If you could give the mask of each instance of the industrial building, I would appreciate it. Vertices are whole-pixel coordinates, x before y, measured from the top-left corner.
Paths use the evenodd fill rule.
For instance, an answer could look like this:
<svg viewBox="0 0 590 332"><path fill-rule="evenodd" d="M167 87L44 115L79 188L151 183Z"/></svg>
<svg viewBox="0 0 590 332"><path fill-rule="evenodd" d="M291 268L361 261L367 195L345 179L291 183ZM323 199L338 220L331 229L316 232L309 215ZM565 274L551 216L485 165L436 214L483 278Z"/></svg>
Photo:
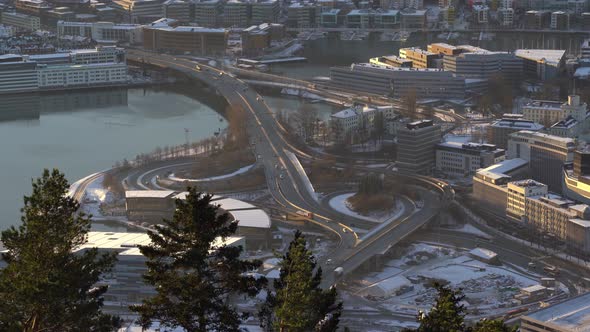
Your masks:
<svg viewBox="0 0 590 332"><path fill-rule="evenodd" d="M435 153L436 145L440 142L441 136L440 126L436 124L431 120L422 120L407 124L399 129L397 133L398 144L397 155L397 166L400 172L424 174L431 174L432 170L435 165Z"/></svg>
<svg viewBox="0 0 590 332"><path fill-rule="evenodd" d="M466 94L466 83L464 78L457 77L453 73L436 69L423 69L401 68L388 67L366 63L360 63L345 67L334 67L330 68L330 72L331 84L336 86L345 90L358 91L374 94L386 95L398 98L414 93L420 98L434 98L443 100L456 99L464 99Z"/></svg>
<svg viewBox="0 0 590 332"><path fill-rule="evenodd" d="M496 148L496 146L491 144L466 143L452 142L445 142L436 145L436 170L440 171L449 176L454 177L464 177L474 175L477 170L495 164L504 160L505 154L504 150Z"/></svg>
<svg viewBox="0 0 590 332"><path fill-rule="evenodd" d="M226 198L219 196L215 196L211 199L213 204L219 204L221 210L229 213L233 220L238 220L238 229L236 234L245 237L245 241L249 248L257 249L262 248L270 248L271 239L271 221L268 215L263 210L245 202L230 198ZM188 192L161 191L149 190L143 190L139 191L125 191L127 219L152 223L161 223L163 219L171 219L175 210L175 203L176 199L185 199Z"/></svg>

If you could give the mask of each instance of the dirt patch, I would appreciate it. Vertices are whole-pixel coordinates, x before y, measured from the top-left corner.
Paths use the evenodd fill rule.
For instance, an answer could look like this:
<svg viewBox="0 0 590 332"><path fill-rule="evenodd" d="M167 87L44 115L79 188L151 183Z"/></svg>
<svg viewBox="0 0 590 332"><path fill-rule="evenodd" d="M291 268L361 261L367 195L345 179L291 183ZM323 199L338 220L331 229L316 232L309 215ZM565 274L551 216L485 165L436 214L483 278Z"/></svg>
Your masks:
<svg viewBox="0 0 590 332"><path fill-rule="evenodd" d="M391 210L394 206L395 201L393 196L390 194L375 194L371 195L367 194L360 194L358 193L346 199L350 208L354 211L361 214L366 214L371 212L380 211L386 211Z"/></svg>

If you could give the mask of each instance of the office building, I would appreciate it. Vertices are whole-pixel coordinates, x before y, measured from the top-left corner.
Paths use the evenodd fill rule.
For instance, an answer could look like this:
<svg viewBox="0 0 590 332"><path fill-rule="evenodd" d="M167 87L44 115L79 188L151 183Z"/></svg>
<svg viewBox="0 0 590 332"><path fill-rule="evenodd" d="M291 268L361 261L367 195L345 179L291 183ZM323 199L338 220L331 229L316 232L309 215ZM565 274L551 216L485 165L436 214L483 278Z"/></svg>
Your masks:
<svg viewBox="0 0 590 332"><path fill-rule="evenodd" d="M560 30L568 30L570 27L570 14L562 11L558 11L556 12L552 12L551 15L551 20L550 27L551 29Z"/></svg>
<svg viewBox="0 0 590 332"><path fill-rule="evenodd" d="M226 2L223 8L223 18L224 26L229 27L245 27L249 26L250 22L251 14L251 7L248 2L241 0L231 0Z"/></svg>
<svg viewBox="0 0 590 332"><path fill-rule="evenodd" d="M462 77L478 79L489 79L499 74L508 81L512 80L516 81L523 77L523 60L508 52L492 52L485 50L479 50L474 52L463 52L454 56L444 56L443 61L443 66L445 70L450 71Z"/></svg>
<svg viewBox="0 0 590 332"><path fill-rule="evenodd" d="M314 4L304 3L293 3L288 7L287 18L287 26L295 28L309 28L316 27L319 23L319 18L321 11L321 7Z"/></svg>
<svg viewBox="0 0 590 332"><path fill-rule="evenodd" d="M547 127L570 116L580 122L585 122L588 115L588 108L586 103L582 103L579 95L570 95L567 102L535 100L525 104L522 108L522 113L524 118L535 122L544 124Z"/></svg>
<svg viewBox="0 0 590 332"><path fill-rule="evenodd" d="M400 172L408 173L431 174L432 170L435 165L435 154L436 144L440 143L441 135L440 126L436 124L431 120L422 120L406 124L408 125L399 129L397 135L398 142L397 155L397 166Z"/></svg>
<svg viewBox="0 0 590 332"><path fill-rule="evenodd" d="M255 24L258 25L264 23L274 23L278 22L280 11L280 6L278 0L258 0L251 3L251 24Z"/></svg>
<svg viewBox="0 0 590 332"><path fill-rule="evenodd" d="M432 43L427 46L427 48L428 52L441 55L444 56L454 56L458 55L464 51L452 45L444 43Z"/></svg>
<svg viewBox="0 0 590 332"><path fill-rule="evenodd" d="M523 59L524 61L524 74L529 77L538 79L543 81L549 79L554 78L564 70L565 62L565 50L526 49L520 49L515 51L515 55Z"/></svg>
<svg viewBox="0 0 590 332"><path fill-rule="evenodd" d="M475 5L472 7L474 19L475 24L476 23L481 25L486 24L487 24L489 20L489 7L486 5Z"/></svg>
<svg viewBox="0 0 590 332"><path fill-rule="evenodd" d="M527 210L527 198L534 196L546 196L548 193L548 189L546 185L542 183L530 179L517 181L507 183L507 201L506 214L510 217L518 221L526 222L525 217Z"/></svg>
<svg viewBox="0 0 590 332"><path fill-rule="evenodd" d="M196 23L200 26L205 27L219 27L223 22L221 16L223 12L223 4L221 0L204 0L193 2L194 8L194 19Z"/></svg>
<svg viewBox="0 0 590 332"><path fill-rule="evenodd" d="M525 28L530 29L544 29L549 28L551 20L551 13L548 11L530 10L525 13Z"/></svg>
<svg viewBox="0 0 590 332"><path fill-rule="evenodd" d="M407 8L400 11L401 27L403 29L422 29L426 27L426 10L422 10L408 9Z"/></svg>
<svg viewBox="0 0 590 332"><path fill-rule="evenodd" d="M573 14L574 15L580 15L584 12L588 10L589 6L588 7L588 2L584 0L568 0L567 3L567 11Z"/></svg>
<svg viewBox="0 0 590 332"><path fill-rule="evenodd" d="M411 60L405 59L395 55L390 55L388 56L384 56L372 58L370 60L370 64L387 67L404 68L412 68L413 63Z"/></svg>
<svg viewBox="0 0 590 332"><path fill-rule="evenodd" d="M127 21L133 23L146 23L161 18L163 14L163 0L113 0L112 7Z"/></svg>
<svg viewBox="0 0 590 332"><path fill-rule="evenodd" d="M436 170L440 171L449 176L454 177L464 177L474 175L477 170L497 163L504 160L505 155L505 151L501 149L497 149L495 145L488 144L468 143L450 142L441 143L436 146Z"/></svg>
<svg viewBox="0 0 590 332"><path fill-rule="evenodd" d="M330 68L331 84L346 90L357 91L375 94L392 96L395 98L399 98L415 93L418 98L433 98L445 100L452 99L465 99L466 87L465 79L455 76L453 73L436 69L423 69L401 68L389 67L364 63L359 64L353 64L349 67L334 67Z"/></svg>
<svg viewBox="0 0 590 332"><path fill-rule="evenodd" d="M5 11L1 13L1 20L2 24L16 28L18 30L31 31L35 31L40 30L41 26L39 17L13 12Z"/></svg>
<svg viewBox="0 0 590 332"><path fill-rule="evenodd" d="M508 118L504 118L496 121L487 127L487 141L489 144L493 144L505 150L508 146L509 135L516 132L523 130L534 131L539 131L543 129L543 126L539 124L529 120L518 119Z"/></svg>
<svg viewBox="0 0 590 332"><path fill-rule="evenodd" d="M342 24L343 23L340 17L341 10L340 9L332 8L328 9L322 8L322 10L320 16L320 23L319 23L321 27L336 27Z"/></svg>
<svg viewBox="0 0 590 332"><path fill-rule="evenodd" d="M174 53L188 53L198 55L223 55L226 51L228 31L225 29L221 29L185 26L174 27L157 24L144 26L143 35L143 44L144 48L156 51L166 51Z"/></svg>
<svg viewBox="0 0 590 332"><path fill-rule="evenodd" d="M590 204L590 150L588 146L585 146L574 151L574 162L570 164L565 165L564 170L565 185L564 189L566 197L580 201L586 204Z"/></svg>
<svg viewBox="0 0 590 332"><path fill-rule="evenodd" d="M57 33L59 37L70 36L88 37L100 43L105 43L109 44L118 43L124 43L137 44L143 42L142 33L143 29L141 25L137 24L117 24L110 22L65 22L61 21L57 23Z"/></svg>
<svg viewBox="0 0 590 332"><path fill-rule="evenodd" d="M125 63L101 63L99 64L50 65L39 64L37 70L40 89L52 89L78 87L122 85L128 83L127 66Z"/></svg>
<svg viewBox="0 0 590 332"><path fill-rule="evenodd" d="M413 68L435 68L436 66L435 61L440 58L440 55L427 51L425 51L419 48L412 47L410 48L401 48L399 51L399 57L403 59L407 59L413 62Z"/></svg>
<svg viewBox="0 0 590 332"><path fill-rule="evenodd" d="M563 168L565 164L573 162L575 143L573 139L560 137L537 132L527 131L519 131L511 134L509 138L507 158L521 158L530 162L531 177L536 180L548 185L550 191L561 193L563 190Z"/></svg>
<svg viewBox="0 0 590 332"><path fill-rule="evenodd" d="M37 68L37 64L34 62L25 60L22 56L14 55L0 55L0 94L5 94L36 91L38 89Z"/></svg>
<svg viewBox="0 0 590 332"><path fill-rule="evenodd" d="M18 13L33 15L39 17L45 15L48 11L52 9L52 6L44 0L15 0L14 5Z"/></svg>
<svg viewBox="0 0 590 332"><path fill-rule="evenodd" d="M496 213L505 213L507 206L507 199L508 191L507 184L512 181L524 178L528 173L528 161L521 159L509 159L477 171L473 178L473 192L472 196L477 203L479 207L483 208Z"/></svg>
<svg viewBox="0 0 590 332"><path fill-rule="evenodd" d="M541 309L524 315L520 317L520 332L536 332L543 331L562 332L585 331L590 329L590 306L587 305L590 303L590 292L577 296Z"/></svg>
<svg viewBox="0 0 590 332"><path fill-rule="evenodd" d="M191 9L192 5L189 1L185 0L168 0L163 3L163 17L174 19L178 21L184 23L188 23L192 21L191 14Z"/></svg>
<svg viewBox="0 0 590 332"><path fill-rule="evenodd" d="M250 56L254 55L259 55L263 53L263 50L271 46L271 41L284 39L285 33L285 27L281 24L271 24L266 23L259 25L254 25L241 31L241 36L242 54Z"/></svg>

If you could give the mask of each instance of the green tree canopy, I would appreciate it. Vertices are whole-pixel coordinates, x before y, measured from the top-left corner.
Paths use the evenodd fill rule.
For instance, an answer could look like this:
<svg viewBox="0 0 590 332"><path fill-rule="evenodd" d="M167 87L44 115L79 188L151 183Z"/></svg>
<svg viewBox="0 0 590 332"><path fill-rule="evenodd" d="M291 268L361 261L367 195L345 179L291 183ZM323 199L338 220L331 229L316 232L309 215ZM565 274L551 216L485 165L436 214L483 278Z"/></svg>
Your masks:
<svg viewBox="0 0 590 332"><path fill-rule="evenodd" d="M250 261L240 260L241 247L227 246L219 246L218 241L229 237L235 233L238 225L237 221L231 221L229 215L220 211L218 205L214 205L211 201L212 196L197 192L195 188L190 188L186 200L177 200L175 212L172 221L165 221L165 225L156 227L156 232L148 231L152 244L140 247L141 253L146 256L148 270L144 277L146 282L156 288L156 295L146 300L140 305L130 307L141 315L140 324L144 327L148 327L157 320L163 328L181 327L190 332L199 331L238 331L242 319L246 318L248 314L238 312L229 302L231 295L242 294L249 296L256 296L266 283L266 279L248 276L247 272L257 269L261 264L259 260Z"/></svg>
<svg viewBox="0 0 590 332"><path fill-rule="evenodd" d="M51 172L44 170L42 177L34 181L32 195L24 197L24 206L21 210L22 214L22 224L17 228L13 226L2 232L1 239L8 252L2 255L7 264L6 268L0 271L0 331L58 332L65 331L111 331L119 325L118 318L102 313L103 295L107 291L107 286L96 286L101 275L110 271L116 259L114 254L99 254L96 248L74 253L76 249L87 242L87 234L90 229L90 217L79 212L79 203L67 195L69 185L63 174L55 169Z"/></svg>
<svg viewBox="0 0 590 332"><path fill-rule="evenodd" d="M322 277L321 267L316 269L316 261L312 253L307 247L307 243L301 232L297 231L293 240L290 244L287 252L280 263L280 277L274 283L275 293L268 293L267 300L260 313L261 325L270 331L293 332L315 331L330 332L337 330L342 308L342 302L337 302L337 293L335 287L325 290L320 288Z"/></svg>

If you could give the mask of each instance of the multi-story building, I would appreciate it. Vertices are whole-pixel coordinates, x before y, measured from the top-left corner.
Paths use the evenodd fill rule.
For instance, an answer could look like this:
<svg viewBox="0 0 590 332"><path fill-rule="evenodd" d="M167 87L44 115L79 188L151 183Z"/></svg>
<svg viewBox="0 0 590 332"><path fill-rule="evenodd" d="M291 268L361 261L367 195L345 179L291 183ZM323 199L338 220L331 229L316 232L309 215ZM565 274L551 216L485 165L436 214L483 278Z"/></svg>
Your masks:
<svg viewBox="0 0 590 332"><path fill-rule="evenodd" d="M565 30L569 29L570 23L570 14L562 11L551 12L551 17L550 28L552 29L561 30Z"/></svg>
<svg viewBox="0 0 590 332"><path fill-rule="evenodd" d="M163 3L163 17L174 19L180 22L184 23L188 23L192 21L191 14L191 9L192 5L189 1L185 0L168 0Z"/></svg>
<svg viewBox="0 0 590 332"><path fill-rule="evenodd" d="M389 67L404 68L411 68L413 64L412 60L404 59L395 55L390 55L388 56L384 56L372 58L370 59L370 63L373 64L381 66Z"/></svg>
<svg viewBox="0 0 590 332"><path fill-rule="evenodd" d="M528 161L521 159L509 159L498 163L477 171L473 178L473 197L479 206L496 213L505 213L507 206L507 199L508 191L507 184L512 181L524 178L528 171Z"/></svg>
<svg viewBox="0 0 590 332"><path fill-rule="evenodd" d="M523 130L534 131L541 131L544 127L539 124L529 120L518 119L508 118L503 118L493 123L487 127L487 142L495 145L501 148L505 149L508 147L508 143L509 135L516 132Z"/></svg>
<svg viewBox="0 0 590 332"><path fill-rule="evenodd" d="M438 54L444 56L454 56L458 55L464 51L452 45L445 43L432 43L427 46L427 51L431 53Z"/></svg>
<svg viewBox="0 0 590 332"><path fill-rule="evenodd" d="M226 2L223 11L223 18L224 26L229 27L244 27L249 26L251 17L251 10L252 8L248 2L240 0L231 0Z"/></svg>
<svg viewBox="0 0 590 332"><path fill-rule="evenodd" d="M15 27L18 31L18 29L30 31L35 31L40 29L41 25L39 17L13 12L5 11L1 13L1 20L2 24Z"/></svg>
<svg viewBox="0 0 590 332"><path fill-rule="evenodd" d="M435 68L436 66L435 61L441 57L437 54L414 47L409 48L401 48L399 51L399 58L411 60L413 64L412 68Z"/></svg>
<svg viewBox="0 0 590 332"><path fill-rule="evenodd" d="M278 0L260 0L251 3L251 24L274 23L278 22L280 11L280 6Z"/></svg>
<svg viewBox="0 0 590 332"><path fill-rule="evenodd" d="M514 9L512 8L499 8L497 12L499 21L501 26L508 27L509 27L513 26L514 22Z"/></svg>
<svg viewBox="0 0 590 332"><path fill-rule="evenodd" d="M525 13L525 27L529 29L542 29L549 28L551 19L551 15L549 11L530 10Z"/></svg>
<svg viewBox="0 0 590 332"><path fill-rule="evenodd" d="M390 29L396 27L399 23L398 21L399 11L395 10L367 9L356 9L349 12L346 16L345 22L347 27L352 28L361 28L365 29L370 28L386 28Z"/></svg>
<svg viewBox="0 0 590 332"><path fill-rule="evenodd" d="M316 27L319 22L319 18L321 11L321 7L314 4L304 3L293 3L288 7L288 11L287 24L289 27L300 28L307 28Z"/></svg>
<svg viewBox="0 0 590 332"><path fill-rule="evenodd" d="M544 80L554 78L564 70L565 62L565 50L530 49L520 49L515 51L515 55L523 59L524 61L524 74L529 77Z"/></svg>
<svg viewBox="0 0 590 332"><path fill-rule="evenodd" d="M400 172L426 174L430 174L435 164L435 149L441 138L440 126L436 124L431 120L423 120L409 123L404 127L400 128L397 133L398 144L397 157L397 166Z"/></svg>
<svg viewBox="0 0 590 332"><path fill-rule="evenodd" d="M473 7L473 11L474 21L478 24L487 24L489 20L489 7L486 5L474 5Z"/></svg>
<svg viewBox="0 0 590 332"><path fill-rule="evenodd" d="M172 27L166 26L155 25L153 26L145 26L143 32L143 44L144 48L157 51L167 51L175 53L184 53L188 52L192 54L205 55L221 55L225 53L227 45L228 30L224 29L207 28L187 26Z"/></svg>
<svg viewBox="0 0 590 332"><path fill-rule="evenodd" d="M452 177L463 177L473 175L478 169L487 167L504 160L505 150L495 148L496 146L489 144L468 143L450 142L441 143L436 146L436 169Z"/></svg>
<svg viewBox="0 0 590 332"><path fill-rule="evenodd" d="M541 123L547 126L571 116L581 122L586 120L588 111L587 103L582 103L578 95L570 95L567 102L535 100L526 104L522 108L522 113L525 119Z"/></svg>
<svg viewBox="0 0 590 332"><path fill-rule="evenodd" d="M342 23L340 19L339 19L341 11L340 9L333 8L327 9L323 8L321 13L320 16L320 23L319 23L321 27L335 27L341 24Z"/></svg>
<svg viewBox="0 0 590 332"><path fill-rule="evenodd" d="M134 23L146 23L161 18L163 14L163 0L113 0L112 5L125 20Z"/></svg>
<svg viewBox="0 0 590 332"><path fill-rule="evenodd" d="M426 25L426 10L419 9L421 10L410 9L406 8L400 12L401 20L401 29L423 29Z"/></svg>
<svg viewBox="0 0 590 332"><path fill-rule="evenodd" d="M370 133L374 130L374 122L375 114L379 111L375 108L373 108L359 105L336 112L330 116L330 125L335 133L334 139L337 141L347 143L356 143L364 138L361 136L369 137Z"/></svg>
<svg viewBox="0 0 590 332"><path fill-rule="evenodd" d="M217 27L222 24L222 20L221 16L223 12L223 4L221 0L203 0L194 2L194 19L196 23L200 26L205 27Z"/></svg>
<svg viewBox="0 0 590 332"><path fill-rule="evenodd" d="M586 146L575 151L574 152L574 159L573 163L569 164L564 167L564 175L565 183L564 192L567 197L580 201L586 204L590 204L590 146Z"/></svg>
<svg viewBox="0 0 590 332"><path fill-rule="evenodd" d="M35 91L38 89L37 70L37 63L30 61L26 61L22 56L12 55L0 55L0 94L5 94L25 92Z"/></svg>
<svg viewBox="0 0 590 332"><path fill-rule="evenodd" d="M48 89L77 87L100 86L110 86L120 84L125 84L128 82L127 67L126 63L99 63L101 64L49 65L39 64L37 69L39 86L40 89Z"/></svg>
<svg viewBox="0 0 590 332"><path fill-rule="evenodd" d="M89 37L96 41L106 43L114 43L121 42L133 44L141 43L143 41L142 36L142 26L138 24L117 24L110 22L67 22L61 21L57 23L57 32L58 36L72 36Z"/></svg>
<svg viewBox="0 0 590 332"><path fill-rule="evenodd" d="M265 48L270 47L272 40L280 40L284 38L285 32L284 26L281 24L272 24L264 23L260 25L254 25L243 30L241 34L242 54L245 55L258 55L262 53Z"/></svg>
<svg viewBox="0 0 590 332"><path fill-rule="evenodd" d="M510 217L518 221L526 222L525 218L527 209L527 198L535 196L544 196L548 194L548 189L546 185L542 183L530 179L517 181L507 183L507 201L506 214Z"/></svg>
<svg viewBox="0 0 590 332"><path fill-rule="evenodd" d="M466 52L453 56L445 56L443 60L443 66L445 70L450 71L462 77L480 79L489 79L497 75L501 75L507 80L512 80L516 81L523 76L523 60L508 52L492 52L485 50L486 51Z"/></svg>
<svg viewBox="0 0 590 332"><path fill-rule="evenodd" d="M437 69L423 69L401 68L388 67L366 63L354 64L348 67L334 67L330 68L331 83L342 89L383 95L387 95L399 98L415 93L419 98L456 99L461 99L465 98L466 88L466 83L464 78L457 77L453 73Z"/></svg>
<svg viewBox="0 0 590 332"><path fill-rule="evenodd" d="M567 11L575 15L580 15L584 12L588 10L588 2L584 0L568 0L567 3Z"/></svg>
<svg viewBox="0 0 590 332"><path fill-rule="evenodd" d="M27 14L34 15L39 17L45 15L48 11L52 9L52 6L44 0L16 0L14 3L16 10L21 13Z"/></svg>

